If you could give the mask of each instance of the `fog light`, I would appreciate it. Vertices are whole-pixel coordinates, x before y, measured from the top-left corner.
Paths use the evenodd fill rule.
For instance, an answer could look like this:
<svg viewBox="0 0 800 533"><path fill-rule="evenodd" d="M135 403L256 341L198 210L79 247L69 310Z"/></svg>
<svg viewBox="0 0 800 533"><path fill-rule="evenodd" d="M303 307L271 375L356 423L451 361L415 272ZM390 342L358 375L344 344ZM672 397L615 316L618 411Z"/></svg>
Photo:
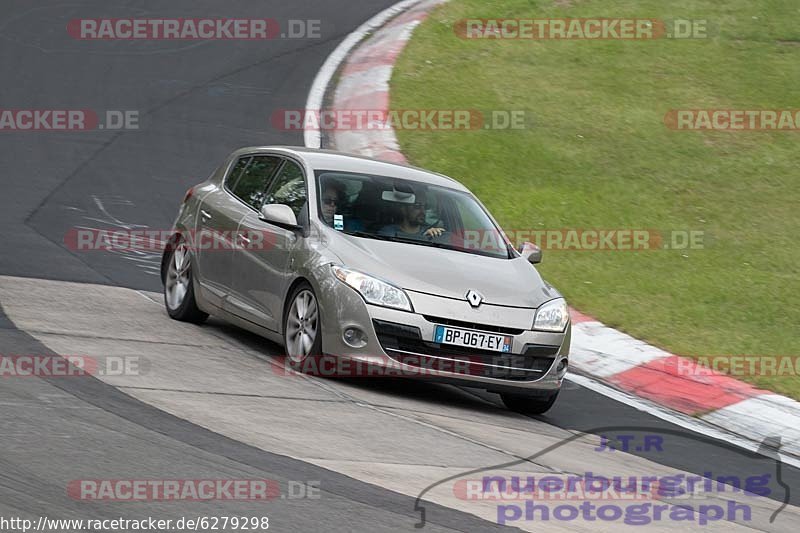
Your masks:
<svg viewBox="0 0 800 533"><path fill-rule="evenodd" d="M367 344L367 338L365 333L360 329L351 327L344 330L343 335L343 339L345 343L354 348L361 348Z"/></svg>
<svg viewBox="0 0 800 533"><path fill-rule="evenodd" d="M557 367L557 373L560 374L565 373L567 369L568 365L568 359L561 359L558 364Z"/></svg>

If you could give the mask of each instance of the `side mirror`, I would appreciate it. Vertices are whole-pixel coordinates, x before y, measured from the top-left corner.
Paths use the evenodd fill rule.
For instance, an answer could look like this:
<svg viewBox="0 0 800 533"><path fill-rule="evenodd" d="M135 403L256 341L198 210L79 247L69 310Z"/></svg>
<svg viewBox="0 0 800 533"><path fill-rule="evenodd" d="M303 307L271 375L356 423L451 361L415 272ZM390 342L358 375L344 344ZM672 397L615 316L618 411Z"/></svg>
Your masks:
<svg viewBox="0 0 800 533"><path fill-rule="evenodd" d="M540 247L532 243L526 241L520 245L519 250L520 254L532 264L536 264L541 263L542 259L542 251Z"/></svg>
<svg viewBox="0 0 800 533"><path fill-rule="evenodd" d="M282 204L269 204L262 206L260 212L260 220L290 229L299 229L296 216L293 210L288 205Z"/></svg>

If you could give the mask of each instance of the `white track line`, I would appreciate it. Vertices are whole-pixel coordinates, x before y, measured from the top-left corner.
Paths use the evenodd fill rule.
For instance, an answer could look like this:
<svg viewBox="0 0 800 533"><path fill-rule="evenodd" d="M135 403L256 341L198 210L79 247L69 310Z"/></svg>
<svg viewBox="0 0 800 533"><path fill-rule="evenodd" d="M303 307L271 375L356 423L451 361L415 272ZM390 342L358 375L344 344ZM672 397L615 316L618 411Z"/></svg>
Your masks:
<svg viewBox="0 0 800 533"><path fill-rule="evenodd" d="M387 21L417 4L423 0L403 0L379 13L371 18L346 37L328 57L317 74L311 86L306 105L306 111L311 110L318 111L322 109L323 101L327 88L340 65L345 60L352 49L370 32L381 26ZM306 147L315 148L321 148L321 132L317 129L304 129L304 142Z"/></svg>

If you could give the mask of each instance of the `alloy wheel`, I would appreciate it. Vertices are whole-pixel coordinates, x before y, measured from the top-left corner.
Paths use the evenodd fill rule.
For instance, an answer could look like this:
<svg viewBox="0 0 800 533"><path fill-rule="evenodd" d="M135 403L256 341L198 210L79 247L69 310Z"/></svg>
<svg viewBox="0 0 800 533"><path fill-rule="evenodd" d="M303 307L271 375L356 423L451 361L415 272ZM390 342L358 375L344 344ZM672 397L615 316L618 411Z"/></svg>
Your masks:
<svg viewBox="0 0 800 533"><path fill-rule="evenodd" d="M311 350L314 345L318 332L318 305L314 295L309 289L302 289L294 298L287 317L286 340L287 354L292 361L297 363L301 362L310 355Z"/></svg>

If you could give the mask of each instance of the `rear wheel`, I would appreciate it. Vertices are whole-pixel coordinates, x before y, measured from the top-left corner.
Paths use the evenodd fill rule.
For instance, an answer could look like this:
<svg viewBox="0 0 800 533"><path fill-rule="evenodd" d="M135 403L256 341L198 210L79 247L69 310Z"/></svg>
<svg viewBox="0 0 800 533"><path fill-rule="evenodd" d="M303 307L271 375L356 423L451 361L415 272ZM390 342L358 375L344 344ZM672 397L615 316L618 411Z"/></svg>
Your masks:
<svg viewBox="0 0 800 533"><path fill-rule="evenodd" d="M284 320L284 339L288 361L292 368L308 373L316 373L316 365L322 350L322 340L320 314L318 302L312 287L305 282L298 285L287 300L288 304Z"/></svg>
<svg viewBox="0 0 800 533"><path fill-rule="evenodd" d="M167 268L164 280L164 292L166 308L170 317L176 320L200 324L208 318L208 314L200 310L197 306L194 293L193 283L191 251L183 239L179 239L173 246L167 261Z"/></svg>
<svg viewBox="0 0 800 533"><path fill-rule="evenodd" d="M548 411L554 404L558 396L558 390L556 392L546 396L536 396L504 393L500 395L503 402L506 406L510 410L524 414L542 414Z"/></svg>

